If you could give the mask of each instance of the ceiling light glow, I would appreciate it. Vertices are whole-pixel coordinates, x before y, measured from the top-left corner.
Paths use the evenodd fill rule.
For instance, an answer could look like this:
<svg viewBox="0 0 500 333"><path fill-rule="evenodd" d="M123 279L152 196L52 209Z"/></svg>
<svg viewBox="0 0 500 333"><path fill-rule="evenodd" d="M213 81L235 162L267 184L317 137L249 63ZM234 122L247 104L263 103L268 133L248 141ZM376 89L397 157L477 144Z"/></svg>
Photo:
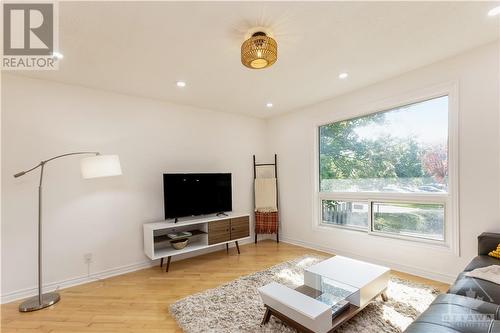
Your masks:
<svg viewBox="0 0 500 333"><path fill-rule="evenodd" d="M186 82L184 81L177 81L176 83L177 87L184 87L186 86Z"/></svg>
<svg viewBox="0 0 500 333"><path fill-rule="evenodd" d="M267 109L268 108L272 108L273 107L273 103L269 102L267 103L266 104Z"/></svg>
<svg viewBox="0 0 500 333"><path fill-rule="evenodd" d="M496 7L492 9L488 12L488 16L492 17L493 16L499 15L500 13L500 6Z"/></svg>
<svg viewBox="0 0 500 333"><path fill-rule="evenodd" d="M59 60L63 59L64 57L64 55L62 53L54 51L52 54L53 57Z"/></svg>
<svg viewBox="0 0 500 333"><path fill-rule="evenodd" d="M341 73L338 75L339 79L345 79L349 76L348 73L344 72L342 73Z"/></svg>

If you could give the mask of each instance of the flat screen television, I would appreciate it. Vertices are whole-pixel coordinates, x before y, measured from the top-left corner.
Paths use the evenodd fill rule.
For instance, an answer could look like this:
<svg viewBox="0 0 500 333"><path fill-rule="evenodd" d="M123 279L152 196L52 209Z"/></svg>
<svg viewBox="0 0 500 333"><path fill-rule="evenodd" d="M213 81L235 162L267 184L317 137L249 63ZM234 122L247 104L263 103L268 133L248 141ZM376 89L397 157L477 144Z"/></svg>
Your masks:
<svg viewBox="0 0 500 333"><path fill-rule="evenodd" d="M226 212L232 210L232 196L231 173L189 173L179 174L169 173L163 175L164 199L165 219L177 218L181 217Z"/></svg>

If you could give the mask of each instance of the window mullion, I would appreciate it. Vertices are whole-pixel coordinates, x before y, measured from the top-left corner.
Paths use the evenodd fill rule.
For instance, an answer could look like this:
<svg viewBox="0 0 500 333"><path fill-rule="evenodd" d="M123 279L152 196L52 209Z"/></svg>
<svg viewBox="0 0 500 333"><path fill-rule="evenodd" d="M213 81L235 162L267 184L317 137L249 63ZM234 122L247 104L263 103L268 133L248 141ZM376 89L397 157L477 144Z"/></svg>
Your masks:
<svg viewBox="0 0 500 333"><path fill-rule="evenodd" d="M370 235L373 231L373 225L374 221L373 214L373 202L371 199L369 202L369 208L368 212L369 214L368 218L369 220L368 229L367 231Z"/></svg>

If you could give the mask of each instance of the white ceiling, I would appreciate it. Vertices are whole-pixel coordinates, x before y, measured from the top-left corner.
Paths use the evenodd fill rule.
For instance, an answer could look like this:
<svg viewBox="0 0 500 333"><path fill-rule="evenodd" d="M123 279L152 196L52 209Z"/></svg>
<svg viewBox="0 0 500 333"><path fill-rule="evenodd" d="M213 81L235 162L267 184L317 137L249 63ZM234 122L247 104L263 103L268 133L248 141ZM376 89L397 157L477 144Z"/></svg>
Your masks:
<svg viewBox="0 0 500 333"><path fill-rule="evenodd" d="M25 75L175 102L210 109L265 117L289 111L324 100L448 57L497 39L499 19L487 17L487 11L499 3L486 2L233 2L60 2L60 50L64 55L59 71L22 72ZM278 41L278 62L271 67L263 70L249 70L240 64L240 46L246 34L255 26L264 26ZM175 86L176 80L185 80L188 86L182 89ZM349 73L349 79L339 81L338 74L345 71ZM275 104L271 110L265 107L267 101Z"/></svg>

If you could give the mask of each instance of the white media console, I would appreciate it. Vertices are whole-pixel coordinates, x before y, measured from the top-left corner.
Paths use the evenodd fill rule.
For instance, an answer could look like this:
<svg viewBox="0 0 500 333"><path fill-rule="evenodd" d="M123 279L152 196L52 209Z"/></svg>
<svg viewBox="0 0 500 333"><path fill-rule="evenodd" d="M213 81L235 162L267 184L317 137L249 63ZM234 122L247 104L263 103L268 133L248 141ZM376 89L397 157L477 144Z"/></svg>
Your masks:
<svg viewBox="0 0 500 333"><path fill-rule="evenodd" d="M226 216L215 216L189 219L175 223L166 221L147 223L143 225L144 237L144 250L146 255L152 260L161 259L161 266L163 266L163 259L167 257L167 265L166 270L168 273L171 257L173 256L187 253L223 244L226 244L226 251L228 248L228 243L235 242L238 253L240 253L238 241L249 238L250 234L249 219L249 214L239 214L231 213ZM193 234L189 238L188 244L185 248L178 250L174 249L170 244L171 239L166 234L180 232L182 231L188 231Z"/></svg>

